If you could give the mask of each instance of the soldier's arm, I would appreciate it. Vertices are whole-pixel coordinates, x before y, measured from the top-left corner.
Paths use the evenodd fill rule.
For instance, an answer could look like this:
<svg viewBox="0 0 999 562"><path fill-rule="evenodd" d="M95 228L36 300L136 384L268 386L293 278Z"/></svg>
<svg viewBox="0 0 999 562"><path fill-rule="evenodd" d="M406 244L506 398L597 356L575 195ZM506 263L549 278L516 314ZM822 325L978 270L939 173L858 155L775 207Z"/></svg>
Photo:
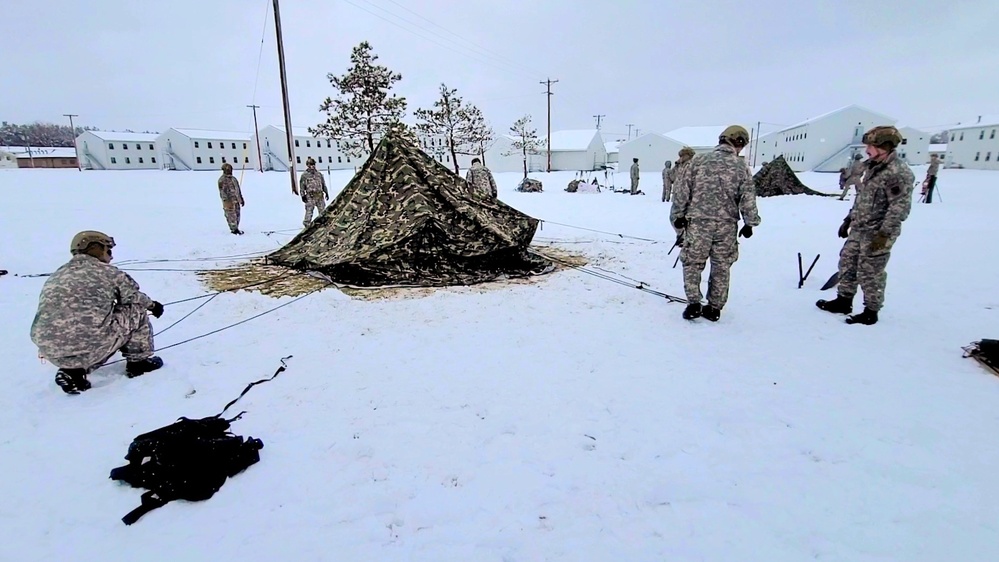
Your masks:
<svg viewBox="0 0 999 562"><path fill-rule="evenodd" d="M673 202L670 212L670 224L674 223L679 218L685 218L689 204L694 177L696 175L694 170L688 166L681 175L680 173L673 190Z"/></svg>
<svg viewBox="0 0 999 562"><path fill-rule="evenodd" d="M325 195L328 197L328 189L325 180L325 178L321 172L319 172L319 174L321 182L322 189Z"/></svg>
<svg viewBox="0 0 999 562"><path fill-rule="evenodd" d="M885 185L885 193L888 200L888 208L878 232L891 236L897 236L901 229L901 224L909 215L911 209L914 175L907 167Z"/></svg>
<svg viewBox="0 0 999 562"><path fill-rule="evenodd" d="M494 198L498 196L498 191L496 183L494 178L491 172L488 176L488 178L492 195Z"/></svg>
<svg viewBox="0 0 999 562"><path fill-rule="evenodd" d="M741 216L745 224L752 227L758 226L761 222L756 203L755 190L755 184L747 169L745 176L740 184L739 191L739 203Z"/></svg>
<svg viewBox="0 0 999 562"><path fill-rule="evenodd" d="M147 310L152 304L153 300L140 290L138 285L131 276L113 266L109 266L113 273L113 280L120 305L137 305Z"/></svg>

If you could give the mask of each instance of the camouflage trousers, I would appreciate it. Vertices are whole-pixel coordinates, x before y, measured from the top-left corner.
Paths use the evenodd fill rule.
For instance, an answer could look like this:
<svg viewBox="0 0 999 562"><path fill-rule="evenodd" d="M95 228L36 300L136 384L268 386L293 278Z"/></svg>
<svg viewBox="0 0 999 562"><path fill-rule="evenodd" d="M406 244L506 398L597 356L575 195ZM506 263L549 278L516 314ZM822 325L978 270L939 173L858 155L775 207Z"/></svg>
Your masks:
<svg viewBox="0 0 999 562"><path fill-rule="evenodd" d="M313 212L315 209L317 218L324 211L326 203L323 192L317 194L307 194L304 201L305 209L305 213L303 223L303 227L308 227L311 223L313 219Z"/></svg>
<svg viewBox="0 0 999 562"><path fill-rule="evenodd" d="M64 357L44 357L59 368L72 369L84 369L89 373L103 365L109 358L119 351L129 361L143 360L153 355L154 347L151 324L146 309L135 305L116 307L110 319L103 340L86 352Z"/></svg>
<svg viewBox="0 0 999 562"><path fill-rule="evenodd" d="M664 182L663 186L662 195L662 201L667 202L671 200L671 196L672 186L671 182Z"/></svg>
<svg viewBox="0 0 999 562"><path fill-rule="evenodd" d="M238 200L232 199L226 199L222 202L224 214L230 230L233 231L238 229L240 221L241 211L241 207Z"/></svg>
<svg viewBox="0 0 999 562"><path fill-rule="evenodd" d="M639 190L639 180L637 179L632 179L631 181L630 192L632 194L636 194Z"/></svg>
<svg viewBox="0 0 999 562"><path fill-rule="evenodd" d="M702 299L701 284L702 273L709 258L711 265L708 288L708 304L720 310L727 304L730 281L730 268L739 257L737 236L738 232L738 223L707 220L693 220L688 225L684 233L684 239L680 258L683 265L684 286L687 300L692 303L700 303Z"/></svg>
<svg viewBox="0 0 999 562"><path fill-rule="evenodd" d="M838 292L839 296L852 299L860 286L864 294L864 306L875 311L881 310L883 304L887 278L886 267L890 257L890 252L896 238L890 238L884 250L872 251L871 246L875 233L871 231L862 231L852 229L840 253Z"/></svg>

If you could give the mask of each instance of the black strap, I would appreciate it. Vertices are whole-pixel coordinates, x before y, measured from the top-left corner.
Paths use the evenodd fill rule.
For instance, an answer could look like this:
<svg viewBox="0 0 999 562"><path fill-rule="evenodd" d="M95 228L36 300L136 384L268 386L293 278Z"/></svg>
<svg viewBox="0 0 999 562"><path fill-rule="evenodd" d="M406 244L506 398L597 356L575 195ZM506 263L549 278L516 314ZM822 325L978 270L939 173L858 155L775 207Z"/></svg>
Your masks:
<svg viewBox="0 0 999 562"><path fill-rule="evenodd" d="M294 356L289 355L280 360L281 365L271 377L259 380L248 384L238 397L229 402L220 413L215 416L217 418L222 416L225 412L225 411L239 400L254 386L274 379L282 372L286 370L286 361ZM239 419L244 412L239 413L232 421Z"/></svg>
<svg viewBox="0 0 999 562"><path fill-rule="evenodd" d="M141 497L141 505L124 516L122 520L125 525L130 525L136 522L145 514L166 504L170 500L165 500L159 497L152 491L146 491Z"/></svg>

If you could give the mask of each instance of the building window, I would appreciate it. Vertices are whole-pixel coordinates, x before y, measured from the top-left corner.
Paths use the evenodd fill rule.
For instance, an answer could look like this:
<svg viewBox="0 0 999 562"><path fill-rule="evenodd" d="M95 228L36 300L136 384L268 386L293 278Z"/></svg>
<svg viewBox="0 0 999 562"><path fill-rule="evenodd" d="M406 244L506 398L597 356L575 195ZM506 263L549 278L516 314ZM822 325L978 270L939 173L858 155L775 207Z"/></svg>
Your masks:
<svg viewBox="0 0 999 562"><path fill-rule="evenodd" d="M207 148L211 149L212 147L213 149L212 142L209 141L207 144Z"/></svg>
<svg viewBox="0 0 999 562"><path fill-rule="evenodd" d="M350 160L349 155L346 160L347 163L350 163Z"/></svg>
<svg viewBox="0 0 999 562"><path fill-rule="evenodd" d="M318 158L318 163L323 163L323 158L324 157L320 156Z"/></svg>
<svg viewBox="0 0 999 562"><path fill-rule="evenodd" d="M342 163L342 158L343 157L339 156L337 158L338 163Z"/></svg>
<svg viewBox="0 0 999 562"><path fill-rule="evenodd" d="M907 138L903 138L901 143L902 145L906 145L907 143Z"/></svg>
<svg viewBox="0 0 999 562"><path fill-rule="evenodd" d="M136 146L136 150L141 150L141 144L138 144L137 142Z"/></svg>
<svg viewBox="0 0 999 562"><path fill-rule="evenodd" d="M143 164L144 162L144 161L143 157L139 157L138 162L139 164Z"/></svg>
<svg viewBox="0 0 999 562"><path fill-rule="evenodd" d="M956 135L952 134L950 136L950 140L952 143L955 139L955 136Z"/></svg>
<svg viewBox="0 0 999 562"><path fill-rule="evenodd" d="M117 164L116 158L115 157L111 157L110 160L111 164Z"/></svg>
<svg viewBox="0 0 999 562"><path fill-rule="evenodd" d="M236 148L236 143L234 142L232 143L231 144L231 148L235 150ZM244 142L244 144L244 150L246 147Z"/></svg>
<svg viewBox="0 0 999 562"><path fill-rule="evenodd" d="M113 143L109 143L109 150L113 150L114 149L114 145Z"/></svg>
<svg viewBox="0 0 999 562"><path fill-rule="evenodd" d="M199 141L195 141L194 144L194 148L199 148Z"/></svg>
<svg viewBox="0 0 999 562"><path fill-rule="evenodd" d="M959 141L963 141L964 137L964 133L962 132L960 135Z"/></svg>
<svg viewBox="0 0 999 562"><path fill-rule="evenodd" d="M125 150L129 149L128 148L128 145L124 143L122 145L122 149Z"/></svg>
<svg viewBox="0 0 999 562"><path fill-rule="evenodd" d="M306 141L306 146L309 147L311 147L311 141L309 140Z"/></svg>
<svg viewBox="0 0 999 562"><path fill-rule="evenodd" d="M984 128L980 133L979 140L983 140L984 138L984 132L985 134Z"/></svg>
<svg viewBox="0 0 999 562"><path fill-rule="evenodd" d="M198 156L197 158L196 156L196 163L201 164L202 162L202 157Z"/></svg>
<svg viewBox="0 0 999 562"><path fill-rule="evenodd" d="M326 142L327 148L331 148L331 143L330 139L327 139ZM993 133L994 135L994 130Z"/></svg>
<svg viewBox="0 0 999 562"><path fill-rule="evenodd" d="M209 163L215 164L215 160L214 157L209 157Z"/></svg>
<svg viewBox="0 0 999 562"><path fill-rule="evenodd" d="M980 159L980 152L976 152L976 154L974 160L975 161L979 161Z"/></svg>
<svg viewBox="0 0 999 562"><path fill-rule="evenodd" d="M296 162L299 164L301 164L301 158L300 156L296 156Z"/></svg>
<svg viewBox="0 0 999 562"><path fill-rule="evenodd" d="M227 161L225 156L222 156L221 159L222 163L226 163Z"/></svg>
<svg viewBox="0 0 999 562"><path fill-rule="evenodd" d="M995 138L995 134L996 130L994 128L991 132L990 137L990 139L994 139Z"/></svg>
<svg viewBox="0 0 999 562"><path fill-rule="evenodd" d="M154 150L154 146L153 144L149 144L149 150Z"/></svg>
<svg viewBox="0 0 999 562"><path fill-rule="evenodd" d="M991 157L991 152L987 152L985 160L986 162L990 161Z"/></svg>
<svg viewBox="0 0 999 562"><path fill-rule="evenodd" d="M244 161L245 163L249 163L249 159L248 157L244 157Z"/></svg>
<svg viewBox="0 0 999 562"><path fill-rule="evenodd" d="M155 164L156 163L156 159L155 157L151 157L151 163Z"/></svg>
<svg viewBox="0 0 999 562"><path fill-rule="evenodd" d="M125 162L126 164L130 164L130 158L126 157Z"/></svg>
<svg viewBox="0 0 999 562"><path fill-rule="evenodd" d="M297 138L294 143L296 148L300 146L299 144L299 140Z"/></svg>

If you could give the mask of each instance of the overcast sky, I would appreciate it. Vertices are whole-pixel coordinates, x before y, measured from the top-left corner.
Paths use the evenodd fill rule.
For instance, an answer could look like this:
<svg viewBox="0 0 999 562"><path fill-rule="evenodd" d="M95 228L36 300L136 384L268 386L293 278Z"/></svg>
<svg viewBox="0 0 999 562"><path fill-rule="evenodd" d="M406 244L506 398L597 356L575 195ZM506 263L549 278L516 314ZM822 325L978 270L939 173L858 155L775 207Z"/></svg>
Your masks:
<svg viewBox="0 0 999 562"><path fill-rule="evenodd" d="M588 0L282 0L281 12L294 126L310 126L324 120L317 107L332 91L325 74L345 72L352 47L367 39L384 65L404 75L396 90L409 99L409 112L432 104L441 81L480 107L498 132L505 132L515 118L529 112L540 132L545 128L546 105L542 80L553 78L552 128L593 128L596 114L606 115L602 128L610 136L627 134L629 122L644 131L664 131L683 126L769 122L772 130L854 102L898 119L901 125L928 126L952 123L981 114L999 114L999 77L994 35L999 16L999 3L994 0L939 1L623 0L616 2ZM260 125L283 123L272 0L35 0L4 3L0 16L0 35L5 55L0 62L0 121L64 121L63 113L79 113L78 123L111 129L157 130L176 127L249 131L253 127L247 103L258 103Z"/></svg>

